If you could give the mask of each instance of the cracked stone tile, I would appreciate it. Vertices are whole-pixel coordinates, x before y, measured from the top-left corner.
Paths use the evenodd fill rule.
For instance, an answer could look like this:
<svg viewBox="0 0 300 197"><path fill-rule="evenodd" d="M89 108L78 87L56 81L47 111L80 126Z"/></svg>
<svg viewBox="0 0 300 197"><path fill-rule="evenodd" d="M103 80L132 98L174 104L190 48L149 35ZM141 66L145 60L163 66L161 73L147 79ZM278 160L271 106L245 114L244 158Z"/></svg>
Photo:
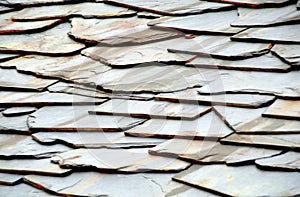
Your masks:
<svg viewBox="0 0 300 197"><path fill-rule="evenodd" d="M192 60L191 62L187 63L187 65L204 68L212 68L227 69L232 70L253 71L278 72L287 72L291 67L291 66L283 62L278 58L270 54L266 54L258 57L254 57L240 60L227 60L204 56L199 56Z"/></svg>
<svg viewBox="0 0 300 197"><path fill-rule="evenodd" d="M288 149L296 150L300 150L300 143L299 134L291 134L287 135L281 134L256 135L242 134L233 134L223 139L221 139L221 143L227 144L240 145L246 145L262 147Z"/></svg>
<svg viewBox="0 0 300 197"><path fill-rule="evenodd" d="M216 34L233 35L245 29L244 28L234 27L230 27L230 23L234 21L238 16L237 10L232 10L228 11L213 12L196 15L176 17L164 17L157 19L152 20L148 25L157 27L170 28L191 33L211 33Z"/></svg>
<svg viewBox="0 0 300 197"><path fill-rule="evenodd" d="M277 99L262 115L266 117L268 117L284 119L300 120L300 100L289 100Z"/></svg>
<svg viewBox="0 0 300 197"><path fill-rule="evenodd" d="M38 109L35 107L12 107L7 109L3 111L2 110L2 114L5 116L17 116L24 115L32 113Z"/></svg>
<svg viewBox="0 0 300 197"><path fill-rule="evenodd" d="M30 133L27 123L27 118L28 120L29 115L16 116L12 117L3 116L2 112L1 114L0 112L0 133L19 133L26 134Z"/></svg>
<svg viewBox="0 0 300 197"><path fill-rule="evenodd" d="M78 95L74 95L62 93L51 93L46 91L44 92L20 92L4 91L0 91L0 105L3 106L41 106L64 105L91 105L100 104L106 101L106 99L94 98L92 99L88 97Z"/></svg>
<svg viewBox="0 0 300 197"><path fill-rule="evenodd" d="M19 53L32 53L50 55L65 55L72 54L79 51L85 47L85 45L74 41L66 35L70 31L71 27L69 23L63 23L49 30L40 33L28 34L3 35L0 35L0 52Z"/></svg>
<svg viewBox="0 0 300 197"><path fill-rule="evenodd" d="M35 140L43 144L65 144L72 147L77 148L122 148L143 147L148 147L157 145L165 141L163 139L147 138L141 138L126 136L121 132L88 132L39 132L31 135Z"/></svg>
<svg viewBox="0 0 300 197"><path fill-rule="evenodd" d="M49 106L41 108L37 111L30 115L28 119L28 125L31 130L38 131L102 131L107 132L116 131L120 131L131 128L139 124L143 123L146 119L135 118L129 117L97 115L92 115L87 112L95 107L93 106Z"/></svg>
<svg viewBox="0 0 300 197"><path fill-rule="evenodd" d="M181 15L194 14L206 12L219 10L229 8L233 7L232 6L228 4L220 3L209 2L193 0L187 0L183 2L179 2L175 0L168 1L168 2L161 0L147 0L137 1L139 2L132 0L104 0L104 1L104 2L111 3L121 6L146 11L163 15ZM97 0L97 1L102 2L103 0Z"/></svg>
<svg viewBox="0 0 300 197"><path fill-rule="evenodd" d="M65 175L72 171L69 169L63 169L58 166L58 165L51 163L51 159L16 159L8 160L0 159L0 171L3 172L9 173L32 174L55 175Z"/></svg>
<svg viewBox="0 0 300 197"><path fill-rule="evenodd" d="M173 102L188 103L198 104L198 103L211 106L220 105L233 106L237 107L258 108L267 105L271 102L273 102L275 98L274 96L254 94L232 94L210 95L200 95L197 90L196 88L192 89L189 89L181 91L170 93L161 93L154 96L155 101L156 100L167 101Z"/></svg>
<svg viewBox="0 0 300 197"><path fill-rule="evenodd" d="M293 66L300 66L300 45L292 44L277 44L271 49L272 53L273 53L281 58L281 59L290 64Z"/></svg>
<svg viewBox="0 0 300 197"><path fill-rule="evenodd" d="M5 0L0 2L0 5L4 5L14 7L20 7L38 5L47 5L59 3L68 3L71 1L67 0ZM76 3L82 1L80 0L74 0L71 2Z"/></svg>
<svg viewBox="0 0 300 197"><path fill-rule="evenodd" d="M0 172L0 189L2 192L1 186L4 185L16 185L19 181L20 183L23 177L23 175L17 174L4 173Z"/></svg>
<svg viewBox="0 0 300 197"><path fill-rule="evenodd" d="M47 79L34 76L17 72L17 70L13 69L1 69L0 67L0 76L1 74L0 81L0 88L4 88L15 89L24 89L31 90L40 91L52 84L53 84L58 81L54 79Z"/></svg>
<svg viewBox="0 0 300 197"><path fill-rule="evenodd" d="M226 126L220 118L212 111L194 120L173 120L153 119L149 120L144 123L129 130L124 132L127 135L132 136L145 137L168 138L178 137L189 138L204 139L205 137L212 138L222 138L232 133L232 130Z"/></svg>
<svg viewBox="0 0 300 197"><path fill-rule="evenodd" d="M148 153L148 149L76 149L60 154L58 154L52 158L52 161L59 164L59 166L66 168L95 168L101 171L112 170L122 172L141 172L145 171L150 172L177 172L185 169L191 164L177 159L150 155Z"/></svg>
<svg viewBox="0 0 300 197"><path fill-rule="evenodd" d="M243 41L260 41L278 43L286 43L291 44L295 43L299 44L300 42L300 37L299 33L300 29L300 25L298 24L294 24L292 25L286 25L271 27L265 27L251 28L246 30L231 37L232 40Z"/></svg>
<svg viewBox="0 0 300 197"><path fill-rule="evenodd" d="M72 27L70 34L73 37L77 40L82 42L89 43L97 44L98 43L110 45L119 45L128 44L133 45L142 44L178 37L183 35L181 32L170 30L150 28L146 24L152 20L133 17L129 18L125 18L104 19L90 19L74 18L71 23Z"/></svg>
<svg viewBox="0 0 300 197"><path fill-rule="evenodd" d="M181 159L186 160L193 163L208 163L206 164L215 163L224 163L233 165L238 165L256 160L257 159L264 158L276 155L280 153L280 150L275 150L242 146L223 145L218 142L214 141L203 140L177 139L172 139L160 144L153 148L149 149L149 153L155 155L173 157L177 157Z"/></svg>
<svg viewBox="0 0 300 197"><path fill-rule="evenodd" d="M195 187L199 187L216 192L221 195L236 196L297 196L300 192L300 182L298 181L300 178L300 173L296 172L263 171L258 169L253 165L234 167L223 165L209 165L205 166L201 165L194 165L187 170L180 173L173 177L174 180L192 185Z"/></svg>
<svg viewBox="0 0 300 197"><path fill-rule="evenodd" d="M108 115L115 115L136 117L147 118L160 118L165 119L163 118L174 119L194 119L201 116L205 114L211 110L211 106L201 106L193 104L181 103L175 103L163 101L153 101L155 100L147 101L130 100L116 99L112 99L100 105L95 107L94 109L88 112L93 114Z"/></svg>
<svg viewBox="0 0 300 197"><path fill-rule="evenodd" d="M283 170L287 169L288 170L299 171L300 169L300 153L298 152L291 152L293 151L282 154L268 158L260 159L256 160L255 163L259 166L263 168L279 169L283 169Z"/></svg>
<svg viewBox="0 0 300 197"><path fill-rule="evenodd" d="M239 6L255 8L270 7L277 7L281 6L290 2L290 0L211 0L209 1L217 2L228 3L233 4Z"/></svg>
<svg viewBox="0 0 300 197"><path fill-rule="evenodd" d="M240 27L254 27L263 26L278 25L288 23L296 23L300 21L300 14L297 10L295 5L293 4L294 5L290 5L282 7L258 9L244 8L238 8L239 18L234 21L230 24L233 26Z"/></svg>
<svg viewBox="0 0 300 197"><path fill-rule="evenodd" d="M101 18L118 17L131 16L137 13L126 8L113 6L101 3L89 2L85 2L83 3L72 4L58 5L43 6L35 7L31 7L25 8L20 11L14 16L13 15L13 20L19 20L23 21L34 20L57 19L61 19L73 17L79 17L90 18L94 17Z"/></svg>
<svg viewBox="0 0 300 197"><path fill-rule="evenodd" d="M253 43L239 42L231 41L229 36L225 36L217 35L202 35L200 36L192 36L192 38L182 38L176 43L168 47L168 50L172 52L178 52L191 54L198 55L204 55L225 59L235 60L239 59L243 59L251 57L258 56L268 53L272 45L267 43Z"/></svg>
<svg viewBox="0 0 300 197"><path fill-rule="evenodd" d="M4 196L11 197L23 195L23 194L27 196L28 197L52 197L57 196L57 195L46 193L46 192L28 185L23 183L19 184L14 186L0 185L1 194Z"/></svg>
<svg viewBox="0 0 300 197"><path fill-rule="evenodd" d="M1 144L0 151L0 156L3 158L44 158L51 157L57 153L60 153L71 150L71 149L65 146L60 144L54 145L47 145L49 146L39 144L39 143L33 140L31 136L25 135L2 134L1 134L0 135L0 140Z"/></svg>

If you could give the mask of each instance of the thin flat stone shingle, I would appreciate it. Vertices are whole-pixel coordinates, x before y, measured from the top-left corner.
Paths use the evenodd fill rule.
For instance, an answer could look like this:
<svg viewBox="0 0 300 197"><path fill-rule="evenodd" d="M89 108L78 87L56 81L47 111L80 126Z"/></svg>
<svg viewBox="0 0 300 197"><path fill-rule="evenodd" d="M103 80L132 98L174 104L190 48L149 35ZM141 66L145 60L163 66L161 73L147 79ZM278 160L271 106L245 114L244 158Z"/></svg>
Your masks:
<svg viewBox="0 0 300 197"><path fill-rule="evenodd" d="M284 119L291 119L300 120L300 100L289 100L277 99L262 115L266 117L270 117Z"/></svg>
<svg viewBox="0 0 300 197"><path fill-rule="evenodd" d="M300 50L300 46L297 44L277 44L271 49L272 53L273 53L281 58L281 59L295 67L300 66L300 54L299 56Z"/></svg>

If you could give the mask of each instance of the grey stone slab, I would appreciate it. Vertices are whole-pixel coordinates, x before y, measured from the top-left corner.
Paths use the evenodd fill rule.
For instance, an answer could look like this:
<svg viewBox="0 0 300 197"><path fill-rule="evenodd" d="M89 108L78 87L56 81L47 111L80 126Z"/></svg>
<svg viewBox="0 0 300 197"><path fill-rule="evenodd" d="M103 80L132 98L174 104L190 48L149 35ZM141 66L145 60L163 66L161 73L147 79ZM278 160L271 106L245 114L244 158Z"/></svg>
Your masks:
<svg viewBox="0 0 300 197"><path fill-rule="evenodd" d="M271 7L277 7L281 6L290 2L290 0L270 0L272 1L266 0L212 0L210 1L217 2L228 3L240 6L254 8Z"/></svg>
<svg viewBox="0 0 300 197"><path fill-rule="evenodd" d="M63 23L49 30L43 32L31 34L20 34L4 35L0 35L0 52L19 53L31 53L51 55L65 55L74 53L84 48L86 45L76 42L69 38L67 34L71 28L70 23Z"/></svg>
<svg viewBox="0 0 300 197"><path fill-rule="evenodd" d="M34 197L53 197L58 195L55 195L47 193L46 192L28 185L23 183L22 184L14 185L15 186L0 185L0 188L2 195L9 197L21 196Z"/></svg>
<svg viewBox="0 0 300 197"><path fill-rule="evenodd" d="M204 188L208 190L216 192L222 195L237 196L295 196L299 195L300 191L299 183L300 175L298 172L289 172L267 171L263 171L258 169L253 165L237 167L231 167L224 165L210 165L204 166L198 165L194 165L187 170L180 173L172 178L178 181L185 183L190 184L196 187Z"/></svg>
<svg viewBox="0 0 300 197"><path fill-rule="evenodd" d="M177 17L163 17L152 21L147 25L153 25L157 27L170 28L191 33L197 33L195 34L204 33L222 34L227 35L233 35L245 29L243 28L235 27L231 27L230 24L232 22L239 16L236 10L231 10L229 11L212 12L196 15Z"/></svg>
<svg viewBox="0 0 300 197"><path fill-rule="evenodd" d="M276 155L282 152L281 151L268 149L249 147L243 146L223 145L218 142L214 141L203 140L177 139L171 139L154 147L149 150L149 153L155 155L177 157L186 160L192 163L204 163L208 164L215 163L224 163L234 165L232 164L238 165L249 162L252 162L257 159L264 158Z"/></svg>
<svg viewBox="0 0 300 197"><path fill-rule="evenodd" d="M121 131L132 127L142 123L145 119L126 117L116 116L109 116L91 115L87 112L95 107L93 106L51 106L41 108L37 111L30 115L28 119L28 125L31 130L40 131L103 131L107 132L114 131Z"/></svg>
<svg viewBox="0 0 300 197"><path fill-rule="evenodd" d="M300 50L300 46L297 44L277 44L271 49L274 54L275 54L288 63L296 67L296 66L300 66L300 54L299 56Z"/></svg>
<svg viewBox="0 0 300 197"><path fill-rule="evenodd" d="M287 43L291 44L295 43L299 44L300 42L300 36L298 32L300 31L300 25L298 24L294 24L292 25L286 25L271 27L263 27L253 28L246 30L231 37L233 40L244 41L260 41L278 43Z"/></svg>
<svg viewBox="0 0 300 197"><path fill-rule="evenodd" d="M172 138L175 137L192 138L203 139L207 137L216 139L224 137L232 133L232 130L228 128L218 116L214 112L210 112L194 120L171 120L153 119L149 120L144 123L125 132L125 134L132 136L147 137Z"/></svg>
<svg viewBox="0 0 300 197"><path fill-rule="evenodd" d="M101 171L110 170L124 172L169 172L167 171L177 172L185 169L191 164L177 159L150 155L148 153L148 149L77 149L60 154L52 158L52 161L59 164L59 166L67 168L95 168Z"/></svg>
<svg viewBox="0 0 300 197"><path fill-rule="evenodd" d="M15 20L33 20L56 19L60 19L78 16L88 18L96 17L100 18L119 17L133 15L136 13L126 8L118 7L105 4L101 3L89 2L83 2L85 3L72 4L43 6L35 7L31 7L25 8L18 12L13 18Z"/></svg>
<svg viewBox="0 0 300 197"><path fill-rule="evenodd" d="M28 120L29 115L25 115L12 117L3 116L2 112L0 115L0 133L19 133L26 134L30 133L27 123L27 118Z"/></svg>
<svg viewBox="0 0 300 197"><path fill-rule="evenodd" d="M154 96L154 99L157 100L175 102L186 103L190 103L197 104L197 103L209 105L213 106L218 105L222 105L239 107L256 108L261 107L267 105L271 102L273 102L275 98L274 96L254 94L232 94L210 95L202 95L198 94L197 88L193 88L195 89L189 89L181 91L170 93L161 93Z"/></svg>
<svg viewBox="0 0 300 197"><path fill-rule="evenodd" d="M285 169L289 170L298 171L300 170L300 153L298 152L291 152L293 151L283 154L279 155L268 158L260 159L256 160L255 163L259 166L263 168L268 168L281 169L285 170Z"/></svg>
<svg viewBox="0 0 300 197"><path fill-rule="evenodd" d="M202 115L203 115L211 110L211 106L202 106L193 104L181 103L175 103L163 101L157 101L153 100L149 101L127 100L119 99L112 99L98 106L96 106L94 110L88 111L93 114L112 115L129 116L133 117L150 118L159 118L166 119L164 118L173 119L194 119Z"/></svg>
<svg viewBox="0 0 300 197"><path fill-rule="evenodd" d="M291 119L300 120L300 100L289 100L277 99L262 115L266 117L280 118L285 119Z"/></svg>
<svg viewBox="0 0 300 197"><path fill-rule="evenodd" d="M147 1L143 0L138 2L133 0L105 0L104 2L116 4L120 6L127 7L140 10L144 10L150 12L165 15L178 15L193 14L206 12L219 10L220 9L230 8L232 6L231 5L220 3L215 3L202 1L192 0L188 0L183 2L179 2L175 0L168 1L168 2L161 0L153 0ZM101 0L96 0L101 2L103 1Z"/></svg>
<svg viewBox="0 0 300 197"><path fill-rule="evenodd" d="M37 110L37 108L35 107L12 107L7 109L3 111L2 110L2 114L5 116L17 116L29 114Z"/></svg>
<svg viewBox="0 0 300 197"><path fill-rule="evenodd" d="M0 185L14 185L21 181L23 177L23 175L16 174L4 173L0 173Z"/></svg>

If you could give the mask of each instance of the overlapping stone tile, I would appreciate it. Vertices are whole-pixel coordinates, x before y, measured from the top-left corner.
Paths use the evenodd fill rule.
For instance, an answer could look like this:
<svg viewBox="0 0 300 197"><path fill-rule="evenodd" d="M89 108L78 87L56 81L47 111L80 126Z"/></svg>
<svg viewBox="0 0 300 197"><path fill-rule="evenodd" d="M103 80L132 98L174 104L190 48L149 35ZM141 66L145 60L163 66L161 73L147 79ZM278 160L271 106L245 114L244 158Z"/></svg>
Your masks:
<svg viewBox="0 0 300 197"><path fill-rule="evenodd" d="M138 12L137 13L137 17L142 18L153 19L162 17L162 15L151 12L145 11L140 11Z"/></svg>
<svg viewBox="0 0 300 197"><path fill-rule="evenodd" d="M31 136L23 135L4 134L0 134L1 147L0 148L0 157L7 158L43 158L50 157L56 154L56 153L60 153L71 150L67 147L59 144L55 145L44 146L33 140Z"/></svg>
<svg viewBox="0 0 300 197"><path fill-rule="evenodd" d="M299 182L300 176L299 172L288 172L268 171L264 171L257 169L254 165L236 167L232 167L224 165L209 165L205 166L199 165L194 165L187 170L180 173L172 178L178 181L185 183L190 184L196 187L204 188L208 190L216 192L221 195L236 196L297 196L300 192Z"/></svg>
<svg viewBox="0 0 300 197"><path fill-rule="evenodd" d="M271 27L265 27L251 28L235 35L231 37L231 39L239 41L261 41L265 42L282 43L287 43L291 44L295 43L299 44L300 42L300 36L298 33L300 30L300 25L298 24L294 24L290 25L286 25Z"/></svg>
<svg viewBox="0 0 300 197"><path fill-rule="evenodd" d="M43 144L65 144L72 147L77 148L122 148L143 147L148 147L157 145L165 141L162 139L156 138L141 138L126 136L121 132L90 132L84 131L86 132L40 132L32 134L32 137L37 141Z"/></svg>
<svg viewBox="0 0 300 197"><path fill-rule="evenodd" d="M4 5L14 7L22 7L26 6L41 5L47 5L61 3L69 3L70 1L68 0L5 0L0 2L0 5ZM82 1L80 0L75 0L71 2L75 3Z"/></svg>
<svg viewBox="0 0 300 197"><path fill-rule="evenodd" d="M182 159L187 160L193 163L224 163L233 165L245 163L253 161L257 159L264 158L276 155L282 151L276 150L266 149L260 148L256 148L243 146L223 145L218 142L214 141L209 141L182 139L173 139L165 142L149 150L149 153L156 155L178 157Z"/></svg>
<svg viewBox="0 0 300 197"><path fill-rule="evenodd" d="M300 46L296 44L277 44L271 49L274 54L275 54L288 63L296 67L300 65L300 54L299 56L300 50Z"/></svg>
<svg viewBox="0 0 300 197"><path fill-rule="evenodd" d="M149 120L144 123L125 132L125 134L132 136L145 137L151 137L170 138L177 137L202 139L206 137L211 138L215 138L215 139L224 137L232 133L232 130L228 128L218 116L214 112L210 112L194 120L173 120L153 119Z"/></svg>
<svg viewBox="0 0 300 197"><path fill-rule="evenodd" d="M57 196L57 195L46 193L46 192L28 185L23 183L16 185L13 186L1 185L0 184L0 188L2 195L7 196L19 196L22 194L23 194L29 197L52 197Z"/></svg>
<svg viewBox="0 0 300 197"><path fill-rule="evenodd" d="M12 107L7 109L3 111L2 110L2 114L5 116L17 116L24 115L32 113L38 109L35 107Z"/></svg>
<svg viewBox="0 0 300 197"><path fill-rule="evenodd" d="M15 10L14 9L14 8L6 6L4 6L0 4L0 12L1 14Z"/></svg>
<svg viewBox="0 0 300 197"><path fill-rule="evenodd" d="M268 158L260 159L256 160L255 163L259 166L263 168L280 169L286 170L284 169L298 171L300 170L300 153L298 152L291 152L293 151L283 154L279 155Z"/></svg>
<svg viewBox="0 0 300 197"><path fill-rule="evenodd" d="M184 170L191 164L177 159L150 155L148 153L148 149L76 149L71 151L60 154L52 158L52 161L59 164L59 166L69 168L95 168L102 171L109 170L124 172L141 172L145 171L150 172L166 172L170 171L174 172Z"/></svg>
<svg viewBox="0 0 300 197"><path fill-rule="evenodd" d="M0 117L0 133L19 133L26 134L30 133L27 123L27 118L28 120L29 115L24 115L20 116L10 117L4 116L1 112Z"/></svg>
<svg viewBox="0 0 300 197"><path fill-rule="evenodd" d="M118 99L112 99L98 106L96 106L94 110L88 111L93 114L130 116L132 117L151 118L159 118L166 119L164 118L173 119L194 119L210 111L212 107L208 106L202 106L193 104L181 103L175 103L163 101L153 101L155 100L147 101L130 100Z"/></svg>
<svg viewBox="0 0 300 197"><path fill-rule="evenodd" d="M228 3L240 6L244 6L253 8L270 7L277 7L281 6L290 2L290 0L270 0L272 1L264 0L230 0L210 0L214 2L219 2Z"/></svg>
<svg viewBox="0 0 300 197"><path fill-rule="evenodd" d="M192 0L188 0L183 2L179 2L175 0L170 1L166 2L161 0L157 1L158 0L144 1L146 0L141 1L127 0L105 0L104 2L115 4L122 6L140 10L144 10L150 12L165 15L180 15L193 14L224 9L229 8L232 6L231 5L220 3L214 3L202 1ZM104 0L98 0L97 1L101 2Z"/></svg>
<svg viewBox="0 0 300 197"><path fill-rule="evenodd" d="M134 15L136 13L126 8L113 6L101 3L89 2L83 2L85 3L58 5L31 7L25 8L17 13L13 18L13 20L35 20L56 19L60 19L78 16L88 18L96 17L101 18L118 17Z"/></svg>
<svg viewBox="0 0 300 197"><path fill-rule="evenodd" d="M277 148L290 149L300 150L300 143L299 134L291 134L287 135L281 134L258 135L240 134L233 134L221 140L222 143L237 145L247 145L265 147Z"/></svg>
<svg viewBox="0 0 300 197"><path fill-rule="evenodd" d="M4 35L0 35L0 52L21 53L31 53L51 55L65 55L74 53L84 48L85 45L74 41L68 37L67 33L70 31L71 27L69 23L63 23L49 30L40 33L28 34Z"/></svg>
<svg viewBox="0 0 300 197"><path fill-rule="evenodd" d="M198 15L185 16L179 17L163 17L152 21L147 25L153 25L157 27L171 28L182 31L190 33L209 33L216 34L233 35L245 29L243 28L235 27L231 27L230 24L232 22L237 18L238 14L236 10L229 10L231 11L214 12L206 13Z"/></svg>
<svg viewBox="0 0 300 197"><path fill-rule="evenodd" d="M262 115L266 117L280 118L285 119L293 119L300 120L300 100L289 100L277 99Z"/></svg>
<svg viewBox="0 0 300 197"><path fill-rule="evenodd" d="M21 55L15 54L8 54L0 53L0 62L2 62L15 58L20 56Z"/></svg>
<svg viewBox="0 0 300 197"><path fill-rule="evenodd" d="M172 30L149 28L146 24L151 20L134 17L129 18L104 19L88 19L74 18L71 23L72 27L71 31L69 35L82 42L91 43L97 44L98 43L110 45L135 44L143 44L171 38L176 37L182 36L182 33Z"/></svg>
<svg viewBox="0 0 300 197"><path fill-rule="evenodd" d="M14 185L21 181L23 177L23 175L17 174L4 173L0 172L0 188L2 184L3 185Z"/></svg>
<svg viewBox="0 0 300 197"><path fill-rule="evenodd" d="M130 128L139 124L145 121L145 119L127 117L103 115L104 116L96 115L91 115L87 112L95 107L93 106L51 106L41 108L37 111L30 115L28 119L28 124L31 130L46 131L119 131Z"/></svg>

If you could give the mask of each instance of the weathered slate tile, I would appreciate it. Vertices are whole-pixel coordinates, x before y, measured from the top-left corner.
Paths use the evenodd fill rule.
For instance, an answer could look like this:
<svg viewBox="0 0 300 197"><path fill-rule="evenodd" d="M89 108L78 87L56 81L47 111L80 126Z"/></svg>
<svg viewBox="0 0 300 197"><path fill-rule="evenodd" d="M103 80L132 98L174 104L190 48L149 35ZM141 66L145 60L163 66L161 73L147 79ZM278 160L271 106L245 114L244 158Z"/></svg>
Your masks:
<svg viewBox="0 0 300 197"><path fill-rule="evenodd" d="M212 105L212 106L217 105L222 105L239 107L256 108L264 106L273 101L274 101L275 97L274 96L254 94L235 94L207 95L200 95L197 90L197 88L193 89L189 89L181 91L170 93L161 93L154 96L154 100L169 101L174 102L187 103Z"/></svg>
<svg viewBox="0 0 300 197"><path fill-rule="evenodd" d="M147 101L130 100L116 99L112 99L98 106L96 106L94 110L88 111L93 114L108 115L116 115L136 117L147 118L160 118L165 119L163 118L174 119L194 119L210 111L212 107L208 106L202 106L193 104L181 103L175 103L163 101L153 101L155 100Z"/></svg>
<svg viewBox="0 0 300 197"><path fill-rule="evenodd" d="M149 28L146 24L152 20L133 17L129 18L125 18L105 19L107 20L99 19L90 19L74 18L71 23L72 27L71 31L69 35L82 42L91 43L95 44L98 43L111 45L132 44L142 44L171 38L176 37L182 36L182 33L173 30L169 30Z"/></svg>
<svg viewBox="0 0 300 197"><path fill-rule="evenodd" d="M79 168L86 167L95 168L101 171L110 170L118 171L123 172L141 172L145 171L150 172L166 172L171 171L175 172L183 170L187 168L190 164L186 162L176 159L150 155L148 153L148 149L77 149L60 154L52 158L52 161L59 164L59 166L69 168Z"/></svg>
<svg viewBox="0 0 300 197"><path fill-rule="evenodd" d="M266 54L258 57L249 58L240 60L227 60L219 59L211 57L204 56L200 56L192 60L191 62L187 63L187 65L205 68L212 68L227 69L232 70L253 71L278 72L286 72L290 69L290 65L287 64L283 62L278 58L270 54Z"/></svg>
<svg viewBox="0 0 300 197"><path fill-rule="evenodd" d="M298 152L291 152L293 151L283 154L279 155L268 158L260 159L256 160L255 163L259 166L263 168L267 168L284 169L299 171L300 169L300 153Z"/></svg>
<svg viewBox="0 0 300 197"><path fill-rule="evenodd" d="M67 94L63 93L50 93L46 91L44 92L20 92L4 91L0 91L0 105L3 106L40 106L63 105L91 105L100 104L106 101L106 99L94 98L85 97L85 96Z"/></svg>
<svg viewBox="0 0 300 197"><path fill-rule="evenodd" d="M155 146L165 141L163 139L147 138L142 138L126 136L121 132L90 132L84 131L86 132L39 132L31 135L37 141L44 144L65 144L72 147L77 148L113 148L144 147Z"/></svg>
<svg viewBox="0 0 300 197"><path fill-rule="evenodd" d="M2 110L2 114L5 116L17 116L29 114L37 110L37 108L35 107L12 107L7 109L3 111Z"/></svg>
<svg viewBox="0 0 300 197"><path fill-rule="evenodd" d="M0 2L0 5L4 5L14 7L22 7L26 6L41 5L45 5L61 3L68 3L71 1L67 0L5 0ZM71 2L76 3L82 1L80 0L74 0Z"/></svg>
<svg viewBox="0 0 300 197"><path fill-rule="evenodd" d="M267 149L242 146L223 145L218 142L214 141L208 141L184 139L171 139L153 148L149 149L149 153L154 155L165 156L178 157L182 159L187 160L193 163L217 163L236 164L240 164L249 162L253 161L257 159L264 158L276 155L282 151Z"/></svg>
<svg viewBox="0 0 300 197"><path fill-rule="evenodd" d="M23 175L16 174L4 173L0 173L0 189L2 192L1 186L4 185L14 185L21 181L21 180L23 177ZM2 194L3 196L3 193Z"/></svg>
<svg viewBox="0 0 300 197"><path fill-rule="evenodd" d="M300 54L299 56L300 50L300 45L294 44L276 44L271 50L272 52L288 63L294 66L300 66Z"/></svg>
<svg viewBox="0 0 300 197"><path fill-rule="evenodd" d="M46 192L28 185L23 183L22 184L14 185L15 186L0 185L1 194L4 196L10 197L19 196L22 194L26 195L28 197L52 197L57 196L57 195L46 193Z"/></svg>
<svg viewBox="0 0 300 197"><path fill-rule="evenodd" d="M67 34L71 28L70 23L63 23L49 30L40 33L28 34L4 35L0 35L0 52L19 53L31 53L51 55L66 55L74 53L84 48L86 45L76 42L69 38Z"/></svg>
<svg viewBox="0 0 300 197"><path fill-rule="evenodd" d="M29 115L25 115L12 117L3 116L2 112L1 114L0 112L0 133L19 133L26 134L30 133L27 123L27 118L28 120Z"/></svg>
<svg viewBox="0 0 300 197"><path fill-rule="evenodd" d="M49 107L43 107L29 116L28 121L28 125L31 130L46 131L109 131L119 131L130 128L139 124L145 121L145 119L127 117L115 116L109 116L91 115L87 112L95 107L93 106L51 106Z"/></svg>
<svg viewBox="0 0 300 197"><path fill-rule="evenodd" d="M213 112L209 112L201 117L194 120L169 120L153 119L149 120L144 123L125 132L125 134L132 136L147 137L172 138L175 136L185 138L194 138L198 139L198 138L202 139L206 137L213 138L221 138L226 136L233 132L228 128L218 116Z"/></svg>
<svg viewBox="0 0 300 197"><path fill-rule="evenodd" d="M147 25L153 25L157 27L171 28L190 33L211 33L216 34L233 35L245 29L243 28L235 27L231 27L230 24L232 22L237 18L238 14L236 10L231 10L229 11L212 12L196 15L177 17L163 17L152 21Z"/></svg>
<svg viewBox="0 0 300 197"><path fill-rule="evenodd" d="M285 119L293 119L300 120L300 100L289 100L277 99L262 115L266 117L280 118Z"/></svg>
<svg viewBox="0 0 300 197"><path fill-rule="evenodd" d="M60 153L71 150L67 147L59 144L55 145L44 146L33 140L31 136L25 135L2 134L1 134L0 135L0 140L1 144L0 151L0 156L4 158L43 158L50 157L56 154L56 153Z"/></svg>
<svg viewBox="0 0 300 197"><path fill-rule="evenodd" d="M46 79L38 77L36 77L32 75L25 74L17 72L15 69L1 69L0 67L0 88L8 88L13 89L11 88L22 89L40 91L42 90L48 86L56 82L57 82L57 80L51 79Z"/></svg>
<svg viewBox="0 0 300 197"><path fill-rule="evenodd" d="M232 40L245 41L260 41L278 43L287 43L291 44L295 43L299 44L300 42L300 37L299 33L300 29L300 25L298 24L294 24L292 25L286 25L271 27L265 27L251 28L235 35L231 37Z"/></svg>
<svg viewBox="0 0 300 197"><path fill-rule="evenodd" d="M244 145L259 146L276 148L293 149L300 150L300 143L299 134L291 134L287 135L279 134L271 135L273 134L265 135L259 135L239 134L233 134L221 140L222 143L228 143L236 145L237 144L241 145L246 144Z"/></svg>
<svg viewBox="0 0 300 197"><path fill-rule="evenodd" d="M224 165L209 165L205 166L199 165L194 165L187 170L180 173L172 178L177 181L190 184L196 187L204 188L208 190L216 192L222 195L235 196L295 196L299 195L300 191L299 182L300 177L300 173L296 172L290 172L264 171L257 169L254 165L235 167L231 167Z"/></svg>
<svg viewBox="0 0 300 197"><path fill-rule="evenodd" d="M134 15L136 12L129 10L125 8L113 6L101 3L89 2L85 2L83 3L74 4L56 5L47 6L31 7L25 8L17 13L13 18L13 20L35 20L56 19L60 19L79 16L86 18L90 18L94 17L101 18L118 17Z"/></svg>
<svg viewBox="0 0 300 197"><path fill-rule="evenodd" d="M277 7L281 6L290 2L290 0L255 0L210 0L214 2L219 2L228 3L240 6L250 7L253 8L270 7Z"/></svg>
<svg viewBox="0 0 300 197"><path fill-rule="evenodd" d="M192 38L181 38L177 43L172 45L168 47L169 51L185 53L199 55L208 55L212 57L216 57L224 59L228 59L232 60L243 59L255 56L266 54L272 46L271 44L263 43L253 43L239 42L231 41L230 38L231 37L218 35L203 35L199 36L192 36Z"/></svg>
<svg viewBox="0 0 300 197"><path fill-rule="evenodd" d="M63 175L68 173L72 171L69 169L63 169L58 166L58 165L51 163L51 159L17 159L7 160L1 159L0 162L0 171L3 172L15 173L24 174L29 174L27 173L34 174L55 175Z"/></svg>
<svg viewBox="0 0 300 197"><path fill-rule="evenodd" d="M158 0L144 1L146 0L138 1L139 2L132 0L104 0L104 1L104 2L116 4L120 6L127 7L139 10L142 10L154 13L165 15L180 15L193 14L200 13L222 9L229 8L232 6L228 4L219 3L215 3L202 1L192 0L188 0L183 2L179 2L175 0L173 0L166 2L162 0L156 1ZM97 0L97 1L102 2L103 0Z"/></svg>

